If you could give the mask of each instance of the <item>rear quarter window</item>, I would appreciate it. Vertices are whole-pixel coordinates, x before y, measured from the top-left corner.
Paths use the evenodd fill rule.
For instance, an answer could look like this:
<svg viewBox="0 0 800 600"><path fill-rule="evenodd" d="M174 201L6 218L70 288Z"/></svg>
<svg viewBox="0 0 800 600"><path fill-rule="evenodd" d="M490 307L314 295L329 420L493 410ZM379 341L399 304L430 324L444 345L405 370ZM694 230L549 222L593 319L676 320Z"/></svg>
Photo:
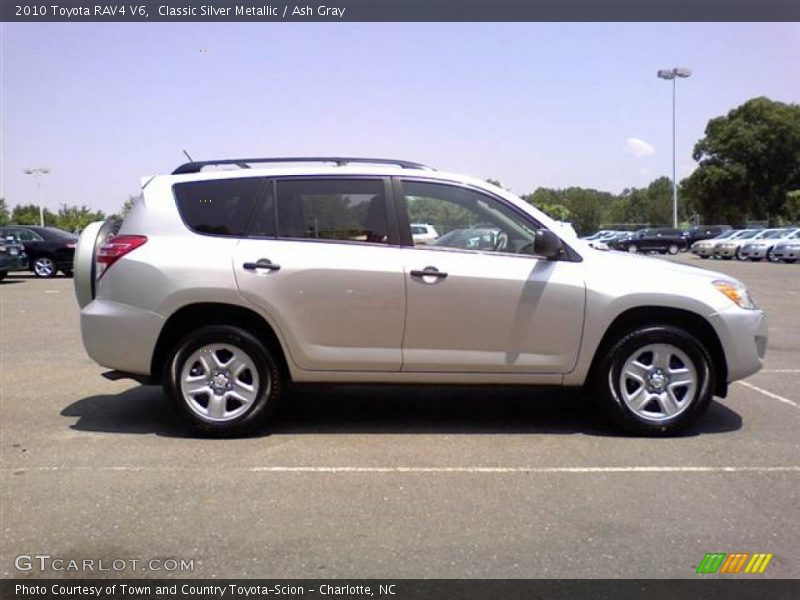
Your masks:
<svg viewBox="0 0 800 600"><path fill-rule="evenodd" d="M244 236L250 219L257 205L267 199L270 185L266 178L242 178L190 182L174 184L173 188L179 212L187 227L196 232L205 234L238 237Z"/></svg>

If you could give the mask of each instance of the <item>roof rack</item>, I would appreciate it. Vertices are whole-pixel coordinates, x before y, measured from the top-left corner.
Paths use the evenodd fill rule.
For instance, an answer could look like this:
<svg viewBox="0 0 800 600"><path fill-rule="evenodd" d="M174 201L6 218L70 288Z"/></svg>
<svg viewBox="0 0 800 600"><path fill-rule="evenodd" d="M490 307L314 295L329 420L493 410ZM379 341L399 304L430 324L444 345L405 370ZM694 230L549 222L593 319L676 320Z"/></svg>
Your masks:
<svg viewBox="0 0 800 600"><path fill-rule="evenodd" d="M250 168L250 164L269 163L314 162L334 163L338 166L344 166L351 163L391 164L409 169L435 170L431 167L410 161L388 159L348 157L270 157L264 158L229 159L187 162L181 165L173 171L172 175L195 173L201 172L206 166L235 165L243 169Z"/></svg>

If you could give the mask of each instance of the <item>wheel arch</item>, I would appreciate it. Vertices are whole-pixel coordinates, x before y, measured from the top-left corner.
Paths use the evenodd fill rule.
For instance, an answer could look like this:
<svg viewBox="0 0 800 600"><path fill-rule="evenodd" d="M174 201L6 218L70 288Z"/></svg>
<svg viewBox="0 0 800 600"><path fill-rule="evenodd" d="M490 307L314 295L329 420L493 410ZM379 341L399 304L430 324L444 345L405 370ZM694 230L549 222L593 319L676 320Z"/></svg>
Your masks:
<svg viewBox="0 0 800 600"><path fill-rule="evenodd" d="M171 350L179 340L189 332L198 327L209 325L231 325L238 326L253 334L270 350L274 353L279 367L287 379L291 381L291 374L283 347L279 338L272 326L258 313L248 308L238 305L222 303L195 303L182 307L173 313L166 321L160 332L151 361L150 370L152 378L157 381L161 380L164 364Z"/></svg>
<svg viewBox="0 0 800 600"><path fill-rule="evenodd" d="M628 309L619 314L607 328L595 351L589 373L589 379L593 378L598 364L613 343L637 327L643 325L669 325L679 327L698 339L706 347L714 363L715 378L714 385L714 395L725 398L728 390L727 377L727 362L721 342L711 323L699 314L688 310L671 307L657 306L642 306Z"/></svg>

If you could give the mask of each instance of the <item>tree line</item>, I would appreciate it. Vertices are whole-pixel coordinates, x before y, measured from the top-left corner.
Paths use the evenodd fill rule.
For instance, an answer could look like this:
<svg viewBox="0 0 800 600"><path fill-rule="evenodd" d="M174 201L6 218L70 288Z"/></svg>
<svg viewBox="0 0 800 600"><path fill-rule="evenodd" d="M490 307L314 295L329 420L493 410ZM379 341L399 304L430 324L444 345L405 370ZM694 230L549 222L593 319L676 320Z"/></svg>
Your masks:
<svg viewBox="0 0 800 600"><path fill-rule="evenodd" d="M757 220L773 226L800 222L800 105L757 97L708 122L703 137L694 145L693 158L698 165L691 175L679 182L678 218L683 223L693 221L705 224L730 224L736 228ZM619 194L578 187L560 189L540 188L521 197L554 218L568 222L582 235L606 226L614 228L671 225L671 179L664 176L653 180L646 188L627 188ZM103 211L94 211L88 207L63 205L55 214L46 208L44 216L45 224L71 231L79 231L90 223L107 217ZM33 204L16 205L10 212L4 199L0 198L0 223L39 224L39 208ZM114 216L124 216L136 198L131 196Z"/></svg>

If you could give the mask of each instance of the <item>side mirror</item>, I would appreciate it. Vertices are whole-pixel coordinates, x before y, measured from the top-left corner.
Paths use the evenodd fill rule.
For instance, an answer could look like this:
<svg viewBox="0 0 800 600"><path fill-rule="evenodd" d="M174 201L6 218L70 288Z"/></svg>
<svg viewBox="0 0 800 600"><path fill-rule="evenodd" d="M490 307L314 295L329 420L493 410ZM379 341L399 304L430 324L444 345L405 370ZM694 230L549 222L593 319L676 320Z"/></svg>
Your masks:
<svg viewBox="0 0 800 600"><path fill-rule="evenodd" d="M549 260L553 260L559 258L563 252L563 245L560 238L550 230L544 229L540 229L535 232L535 237L533 243L533 254L544 257Z"/></svg>

